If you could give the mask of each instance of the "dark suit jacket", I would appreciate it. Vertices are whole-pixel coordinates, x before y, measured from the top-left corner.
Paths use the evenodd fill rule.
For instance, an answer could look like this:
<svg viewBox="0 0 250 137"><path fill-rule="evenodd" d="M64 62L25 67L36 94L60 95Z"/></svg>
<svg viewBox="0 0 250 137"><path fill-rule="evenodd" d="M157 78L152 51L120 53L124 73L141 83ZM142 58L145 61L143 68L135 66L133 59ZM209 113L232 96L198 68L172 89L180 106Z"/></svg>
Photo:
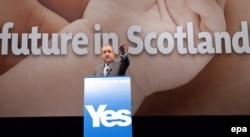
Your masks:
<svg viewBox="0 0 250 137"><path fill-rule="evenodd" d="M128 56L127 55L125 59L115 60L111 63L111 67L112 69L109 74L108 76L121 76L125 75L127 69L130 63ZM94 76L104 76L103 72L104 70L105 65L104 63L100 65L95 68L94 72Z"/></svg>

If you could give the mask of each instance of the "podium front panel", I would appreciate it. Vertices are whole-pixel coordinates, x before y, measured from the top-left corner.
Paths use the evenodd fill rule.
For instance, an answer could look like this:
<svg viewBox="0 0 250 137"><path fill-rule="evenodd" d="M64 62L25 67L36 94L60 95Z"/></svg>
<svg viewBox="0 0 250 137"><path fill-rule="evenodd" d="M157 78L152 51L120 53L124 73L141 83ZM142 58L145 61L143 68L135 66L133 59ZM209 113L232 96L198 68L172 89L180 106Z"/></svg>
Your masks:
<svg viewBox="0 0 250 137"><path fill-rule="evenodd" d="M84 137L104 137L102 136L111 137L132 137L132 125L131 88L131 81L129 76L125 76L123 77L88 77L84 78L84 110L83 108L84 116Z"/></svg>

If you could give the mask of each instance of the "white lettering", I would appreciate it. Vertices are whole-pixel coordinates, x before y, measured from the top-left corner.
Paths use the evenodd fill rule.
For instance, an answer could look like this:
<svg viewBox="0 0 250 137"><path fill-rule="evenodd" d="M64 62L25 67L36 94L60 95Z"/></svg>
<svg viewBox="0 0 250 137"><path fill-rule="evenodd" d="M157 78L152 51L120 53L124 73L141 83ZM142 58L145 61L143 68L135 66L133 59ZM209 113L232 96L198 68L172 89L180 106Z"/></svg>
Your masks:
<svg viewBox="0 0 250 137"><path fill-rule="evenodd" d="M235 132L237 134L241 132L247 132L247 127L231 127L231 132Z"/></svg>
<svg viewBox="0 0 250 137"><path fill-rule="evenodd" d="M250 53L249 41L249 37L248 32L247 21L246 23L245 21L241 23L241 25L242 31L236 32L233 36L232 41L233 47L237 54L238 53ZM240 41L243 44L241 45L240 46Z"/></svg>
<svg viewBox="0 0 250 137"><path fill-rule="evenodd" d="M192 22L186 22L186 32L184 32L183 26L176 26L176 32L172 34L168 32L160 32L162 33L150 32L141 34L143 31L141 26L137 25L132 25L128 28L127 37L130 45L128 45L128 53L135 55L140 54L145 51L147 54L154 55L159 53L162 54L171 54L175 48L175 45L179 54L209 54L222 53L223 45L225 45L225 53L232 53L233 51L239 54L248 53L249 55L250 51L248 25L247 21L241 21L241 30L231 35L227 32L216 32L212 33L208 32L200 32L194 35L195 30ZM68 52L68 45L72 46L73 52L78 55L84 55L88 54L88 47L89 41L88 37L85 33L81 32L75 34L69 33L52 33L51 38L49 33L42 33L38 32L39 28L36 26L32 27L30 33L11 33L10 29L14 27L14 22L7 22L2 27L0 34L1 45L0 46L0 55L7 55L11 52L15 55L27 55L31 54L36 55L66 55ZM94 29L94 46L93 44L95 54L100 54L101 44L108 43L112 43L115 53L119 54L118 43L119 43L118 36L115 32L108 32L100 33L101 29L101 24L95 24ZM38 45L41 40L41 46ZM146 36L143 38L140 36Z"/></svg>
<svg viewBox="0 0 250 137"><path fill-rule="evenodd" d="M132 122L131 117L131 113L130 111L125 109L121 109L116 112L112 110L105 110L107 106L106 104L102 104L101 106L100 104L96 111L95 110L93 106L94 105L85 105L86 108L91 117L93 122L92 123L93 127L100 127L101 124L106 127L112 127L117 125L118 126L124 127L130 125Z"/></svg>
<svg viewBox="0 0 250 137"><path fill-rule="evenodd" d="M140 54L143 50L143 41L138 37L134 35L134 33L139 32L141 32L142 29L141 26L136 25L132 25L128 30L128 31L127 35L129 40L130 40L130 42L134 43L138 46L136 47L129 47L128 49L128 53L133 54Z"/></svg>

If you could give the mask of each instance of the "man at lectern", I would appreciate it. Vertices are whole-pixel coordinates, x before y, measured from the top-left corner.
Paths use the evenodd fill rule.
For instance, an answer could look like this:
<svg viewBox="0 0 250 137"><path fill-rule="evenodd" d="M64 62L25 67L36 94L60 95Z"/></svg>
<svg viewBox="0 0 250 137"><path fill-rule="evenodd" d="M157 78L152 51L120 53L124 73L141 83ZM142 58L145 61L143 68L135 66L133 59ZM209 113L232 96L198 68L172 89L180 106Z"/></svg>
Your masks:
<svg viewBox="0 0 250 137"><path fill-rule="evenodd" d="M101 56L104 62L104 63L96 67L94 71L94 76L121 76L125 75L127 69L130 63L127 53L125 50L125 46L126 44L127 43L123 42L119 45L120 59L121 60L116 60L115 58L115 54L113 49L111 45L107 44L103 45L101 51Z"/></svg>

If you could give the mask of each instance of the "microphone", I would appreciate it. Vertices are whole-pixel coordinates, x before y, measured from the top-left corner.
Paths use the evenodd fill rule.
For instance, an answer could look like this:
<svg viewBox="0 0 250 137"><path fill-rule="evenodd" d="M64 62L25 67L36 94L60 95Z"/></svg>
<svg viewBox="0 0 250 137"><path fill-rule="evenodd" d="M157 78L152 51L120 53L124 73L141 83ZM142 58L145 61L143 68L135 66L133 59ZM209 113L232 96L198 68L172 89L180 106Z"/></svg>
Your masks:
<svg viewBox="0 0 250 137"><path fill-rule="evenodd" d="M106 69L107 73L107 77L109 75L112 70L113 69L109 67L109 68Z"/></svg>

